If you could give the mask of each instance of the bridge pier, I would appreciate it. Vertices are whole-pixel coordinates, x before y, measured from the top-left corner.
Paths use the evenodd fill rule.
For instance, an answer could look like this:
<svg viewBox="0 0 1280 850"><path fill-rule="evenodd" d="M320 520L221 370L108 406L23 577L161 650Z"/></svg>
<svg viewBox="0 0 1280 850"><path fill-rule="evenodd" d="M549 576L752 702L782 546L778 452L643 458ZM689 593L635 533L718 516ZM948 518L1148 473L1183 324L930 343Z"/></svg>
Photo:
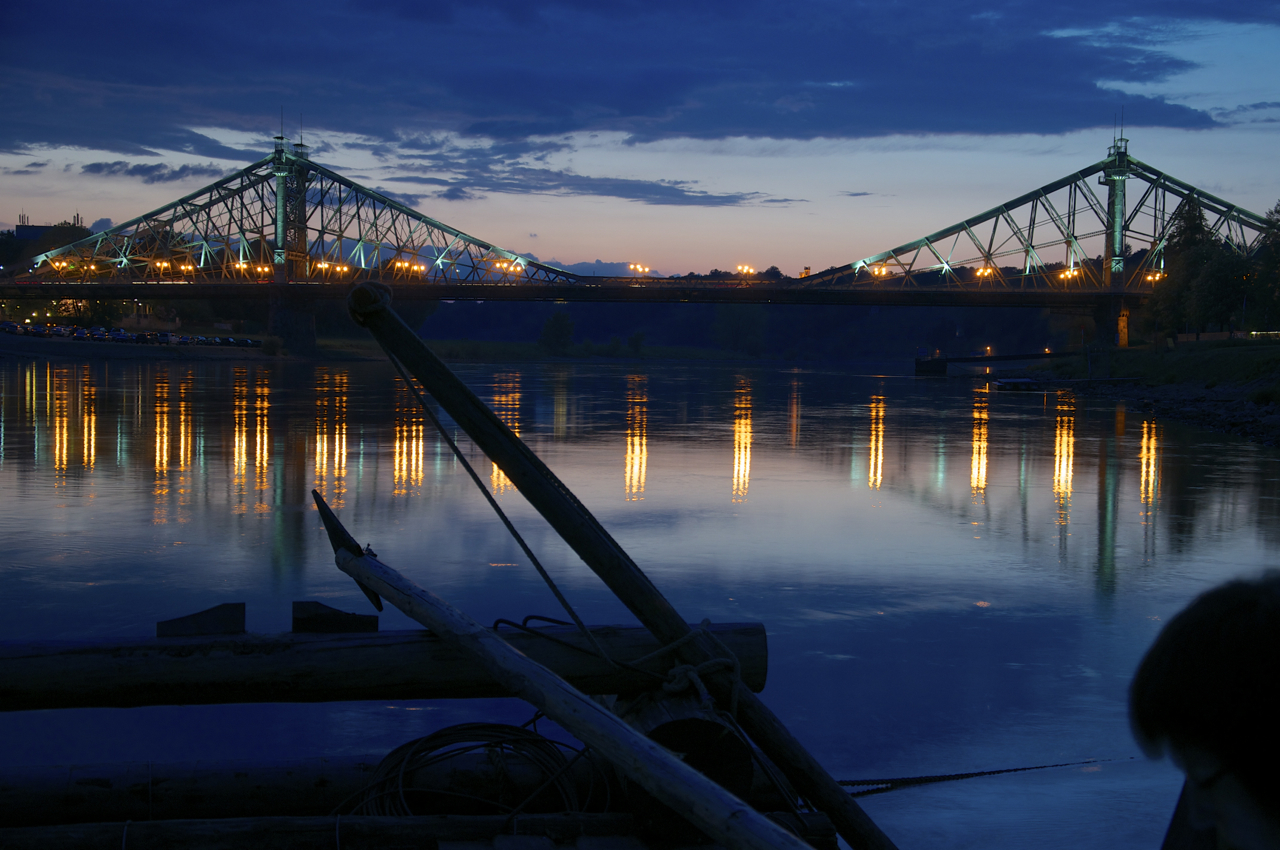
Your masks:
<svg viewBox="0 0 1280 850"><path fill-rule="evenodd" d="M1098 341L1106 347L1127 348L1129 344L1129 327L1130 311L1123 295L1112 295L1104 298L1097 306L1095 313L1095 321L1098 331Z"/></svg>
<svg viewBox="0 0 1280 850"><path fill-rule="evenodd" d="M283 264L276 266L276 279L270 286L268 332L280 338L284 347L294 353L307 354L316 350L316 339L314 303L311 299L305 299L289 291L286 268Z"/></svg>

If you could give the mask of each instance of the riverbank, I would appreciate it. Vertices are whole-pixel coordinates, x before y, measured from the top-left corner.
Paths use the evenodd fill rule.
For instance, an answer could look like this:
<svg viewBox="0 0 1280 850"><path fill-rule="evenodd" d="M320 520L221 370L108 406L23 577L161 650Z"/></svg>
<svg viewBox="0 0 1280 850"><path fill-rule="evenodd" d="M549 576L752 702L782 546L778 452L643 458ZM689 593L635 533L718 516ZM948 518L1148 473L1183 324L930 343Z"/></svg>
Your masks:
<svg viewBox="0 0 1280 850"><path fill-rule="evenodd" d="M108 342L80 341L64 338L41 338L0 333L0 358L26 360L80 361L85 360L108 360L258 361L281 359L267 354L262 349L212 346L186 346Z"/></svg>
<svg viewBox="0 0 1280 850"><path fill-rule="evenodd" d="M211 346L182 346L83 341L60 338L45 338L0 334L0 357L36 360L113 360L260 361L299 360L328 362L385 360L385 355L372 338L321 338L314 352L303 356L288 352L272 356L261 349ZM427 344L446 362L511 362L609 360L647 360L727 361L742 358L726 351L679 346L646 346L638 353L626 347L616 350L608 346L574 345L562 355L553 355L536 343L464 340L426 340Z"/></svg>
<svg viewBox="0 0 1280 850"><path fill-rule="evenodd" d="M1098 351L1058 362L1030 374L1044 375L1047 370L1058 379L1076 381L1077 391L1088 397L1121 400L1132 403L1156 416L1185 422L1211 430L1228 433L1270 446L1280 445L1280 344L1248 341L1225 341L1185 344L1169 351L1151 348Z"/></svg>

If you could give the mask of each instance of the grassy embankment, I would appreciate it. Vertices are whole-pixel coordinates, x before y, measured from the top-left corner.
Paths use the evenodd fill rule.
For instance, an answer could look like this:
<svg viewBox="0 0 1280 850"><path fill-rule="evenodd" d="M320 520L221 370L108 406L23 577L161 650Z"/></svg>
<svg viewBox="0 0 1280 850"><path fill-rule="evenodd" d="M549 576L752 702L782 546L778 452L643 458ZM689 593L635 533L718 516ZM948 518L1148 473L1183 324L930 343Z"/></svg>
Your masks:
<svg viewBox="0 0 1280 850"><path fill-rule="evenodd" d="M1135 402L1152 415L1187 422L1207 429L1226 432L1269 445L1280 445L1280 344L1269 341L1236 340L1185 344L1173 350L1160 350L1153 347L1091 353L1090 363L1083 357L1057 362L1047 368L1062 379L1109 378L1113 381L1082 383L1081 390L1085 395ZM1113 379L1132 379L1132 383L1118 382Z"/></svg>
<svg viewBox="0 0 1280 850"><path fill-rule="evenodd" d="M1242 340L1220 341L1184 344L1172 350L1162 350L1153 346L1104 352L1093 351L1088 359L1084 356L1056 362L1048 367L1057 377L1079 379L1088 377L1127 378L1152 388L1180 385L1211 389L1234 390L1256 402L1266 404L1280 401L1280 342Z"/></svg>

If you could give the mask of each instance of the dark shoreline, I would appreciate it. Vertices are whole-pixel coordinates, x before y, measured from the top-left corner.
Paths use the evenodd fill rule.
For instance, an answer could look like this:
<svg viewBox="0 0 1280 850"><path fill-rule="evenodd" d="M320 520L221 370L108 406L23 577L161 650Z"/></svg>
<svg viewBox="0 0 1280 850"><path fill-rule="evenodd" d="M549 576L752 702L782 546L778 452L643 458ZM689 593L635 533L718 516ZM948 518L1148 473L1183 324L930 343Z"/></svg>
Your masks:
<svg viewBox="0 0 1280 850"><path fill-rule="evenodd" d="M1271 343L1241 342L1186 344L1172 351L1151 348L1092 352L1092 364L1084 356L1054 364L1052 368L1018 372L1022 375L1042 379L1051 385L1071 389L1085 398L1121 401L1151 415L1242 438L1266 446L1280 445L1280 346Z"/></svg>

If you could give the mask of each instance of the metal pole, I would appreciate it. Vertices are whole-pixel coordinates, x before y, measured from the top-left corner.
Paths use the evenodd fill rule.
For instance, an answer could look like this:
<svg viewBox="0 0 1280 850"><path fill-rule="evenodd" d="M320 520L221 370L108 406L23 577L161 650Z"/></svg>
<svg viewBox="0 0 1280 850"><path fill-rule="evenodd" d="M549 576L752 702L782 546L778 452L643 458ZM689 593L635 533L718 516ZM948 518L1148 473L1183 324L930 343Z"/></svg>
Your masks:
<svg viewBox="0 0 1280 850"><path fill-rule="evenodd" d="M380 344L406 368L506 476L564 540L663 644L689 638L676 652L684 663L697 665L725 654L705 633L690 634L690 626L622 548L555 475L427 346L392 310L390 287L369 281L354 288L348 302L354 320L371 331ZM739 724L784 773L798 791L828 815L839 832L854 850L895 850L895 846L759 698L739 685L730 672L707 673L704 681L723 706L737 702Z"/></svg>

